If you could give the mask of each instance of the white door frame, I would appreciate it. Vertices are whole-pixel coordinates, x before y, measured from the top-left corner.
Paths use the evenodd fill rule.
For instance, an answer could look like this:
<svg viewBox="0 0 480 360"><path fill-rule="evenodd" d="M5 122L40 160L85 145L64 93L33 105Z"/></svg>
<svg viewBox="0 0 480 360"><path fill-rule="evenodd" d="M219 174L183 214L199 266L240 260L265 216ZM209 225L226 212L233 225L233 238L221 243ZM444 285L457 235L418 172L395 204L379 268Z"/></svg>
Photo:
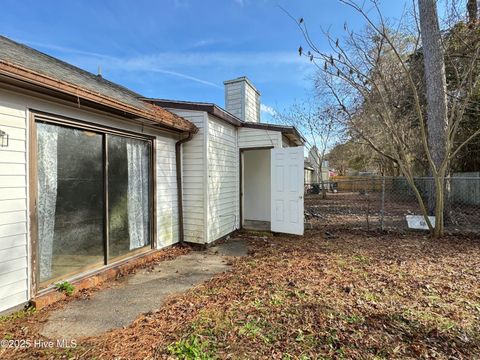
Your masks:
<svg viewBox="0 0 480 360"><path fill-rule="evenodd" d="M243 153L247 151L260 150L269 150L273 149L273 146L269 146L265 147L261 147L241 148L239 150L239 159L240 163L239 170L239 203L240 229L242 229L244 224L244 158Z"/></svg>

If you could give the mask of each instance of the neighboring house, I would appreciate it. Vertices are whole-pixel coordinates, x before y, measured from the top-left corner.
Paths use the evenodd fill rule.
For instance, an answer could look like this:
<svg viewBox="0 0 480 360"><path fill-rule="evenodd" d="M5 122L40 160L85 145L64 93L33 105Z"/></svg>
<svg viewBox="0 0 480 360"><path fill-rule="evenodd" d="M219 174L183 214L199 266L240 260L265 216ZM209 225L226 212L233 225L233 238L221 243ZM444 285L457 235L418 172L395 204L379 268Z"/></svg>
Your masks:
<svg viewBox="0 0 480 360"><path fill-rule="evenodd" d="M185 241L204 244L214 241L241 227L246 228L299 234L303 234L303 144L304 140L294 127L260 123L260 94L245 76L234 80L225 81L226 111L214 104L155 99L148 100L173 112L192 122L199 128L199 132L193 140L183 145L183 168Z"/></svg>
<svg viewBox="0 0 480 360"><path fill-rule="evenodd" d="M315 183L314 179L315 173L315 169L308 159L309 158L305 158L304 161L304 184L308 186L313 184L314 183Z"/></svg>
<svg viewBox="0 0 480 360"><path fill-rule="evenodd" d="M303 182L303 150L299 166L297 162L297 148L282 148L287 144L300 144L300 136L291 128L257 124L246 125L235 117L213 106L211 112L197 111L199 118L191 121L144 100L140 95L118 85L6 38L0 36L0 145L0 218L0 312L22 304L39 295L54 291L54 284L61 280L78 280L183 240L206 244L240 227L240 203L240 153L246 168L244 148L271 147L274 175L271 204L265 211L272 209L272 230L290 232L303 230L303 212L300 218L287 206L290 202L297 211L304 205L295 187L298 181ZM246 198L254 190L245 191ZM297 228L290 224L293 217Z"/></svg>
<svg viewBox="0 0 480 360"><path fill-rule="evenodd" d="M322 182L328 182L329 178L329 164L327 160L323 160L320 166L321 157L317 146L312 146L308 154L307 160L309 164L313 167L312 179L312 183L316 183L317 184Z"/></svg>

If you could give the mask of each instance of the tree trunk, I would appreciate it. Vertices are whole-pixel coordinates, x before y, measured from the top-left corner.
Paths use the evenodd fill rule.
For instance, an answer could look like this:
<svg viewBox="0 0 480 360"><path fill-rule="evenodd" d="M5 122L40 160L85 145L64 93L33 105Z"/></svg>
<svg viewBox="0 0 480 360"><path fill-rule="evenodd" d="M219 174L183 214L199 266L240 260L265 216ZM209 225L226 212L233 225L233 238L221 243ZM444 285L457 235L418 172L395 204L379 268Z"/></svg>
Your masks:
<svg viewBox="0 0 480 360"><path fill-rule="evenodd" d="M325 200L327 195L326 193L326 189L325 184L323 177L323 164L325 157L325 156L323 153L321 157L319 157L319 167L320 185L320 189L322 197L321 198Z"/></svg>
<svg viewBox="0 0 480 360"><path fill-rule="evenodd" d="M441 180L437 177L435 180L436 198L435 196L436 201L435 214L435 220L434 237L437 238L443 236L444 228L444 194L445 196L444 189L444 182L442 178Z"/></svg>
<svg viewBox="0 0 480 360"><path fill-rule="evenodd" d="M477 0L468 0L467 4L468 20L469 23L474 23L477 21L478 15L478 7Z"/></svg>
<svg viewBox="0 0 480 360"><path fill-rule="evenodd" d="M446 85L446 77L444 57L444 52L438 18L436 0L418 0L420 20L420 26L423 51L426 87L428 143L431 155L434 164L437 170L431 172L436 178L440 175L441 179L435 179L435 215L441 217L436 219L436 224L443 232L443 219L444 171L439 171L442 163L447 155L447 141L448 127ZM442 236L436 228L435 236Z"/></svg>

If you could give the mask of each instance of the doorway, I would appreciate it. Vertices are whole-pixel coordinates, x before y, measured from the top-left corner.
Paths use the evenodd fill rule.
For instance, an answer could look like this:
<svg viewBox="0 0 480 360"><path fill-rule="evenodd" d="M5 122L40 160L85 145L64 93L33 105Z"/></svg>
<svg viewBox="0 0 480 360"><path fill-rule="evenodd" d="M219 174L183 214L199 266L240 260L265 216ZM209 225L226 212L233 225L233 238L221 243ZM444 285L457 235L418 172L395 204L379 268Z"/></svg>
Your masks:
<svg viewBox="0 0 480 360"><path fill-rule="evenodd" d="M270 231L271 209L271 177L270 148L266 149L243 149L241 153L242 169L242 177L241 181L242 191L242 227L247 230L266 231Z"/></svg>
<svg viewBox="0 0 480 360"><path fill-rule="evenodd" d="M241 172L240 182L241 208L240 214L242 228L249 230L266 231L299 235L304 235L304 150L302 146L283 148L256 148L240 150Z"/></svg>

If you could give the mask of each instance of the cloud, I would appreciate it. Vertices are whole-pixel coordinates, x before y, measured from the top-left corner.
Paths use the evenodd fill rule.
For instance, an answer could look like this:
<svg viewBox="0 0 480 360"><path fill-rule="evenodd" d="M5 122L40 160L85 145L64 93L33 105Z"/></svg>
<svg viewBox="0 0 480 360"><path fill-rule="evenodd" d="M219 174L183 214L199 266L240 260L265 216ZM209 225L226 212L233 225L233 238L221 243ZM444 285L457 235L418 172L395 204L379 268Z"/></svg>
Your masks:
<svg viewBox="0 0 480 360"><path fill-rule="evenodd" d="M213 65L220 66L244 66L297 64L304 65L308 63L304 58L298 56L297 52L293 51L213 51L209 52L193 51L167 52L162 52L134 57L124 58L113 57L109 55L66 47L53 44L28 41L20 41L26 44L34 47L66 53L76 54L91 57L121 61L132 64L139 63L159 66L163 67L173 65L178 66L182 65L189 66L209 66ZM200 47L222 42L222 40L204 39L195 43L194 46Z"/></svg>
<svg viewBox="0 0 480 360"><path fill-rule="evenodd" d="M232 44L233 42L231 39L205 38L194 42L190 45L191 50L192 49L196 49L206 47L210 47L214 45L228 44Z"/></svg>
<svg viewBox="0 0 480 360"><path fill-rule="evenodd" d="M275 116L276 115L276 111L273 107L263 104L261 104L260 107L261 112L271 115L271 116Z"/></svg>
<svg viewBox="0 0 480 360"><path fill-rule="evenodd" d="M161 73L178 77L206 85L222 89L224 87L209 81L205 80L180 72L162 68L155 66L153 62L149 61L140 57L127 59L120 58L98 53L83 51L66 47L43 43L24 41L25 44L36 47L67 53L85 56L88 58L95 58L98 60L102 60L107 61L110 68L126 71L139 71Z"/></svg>
<svg viewBox="0 0 480 360"><path fill-rule="evenodd" d="M146 55L118 57L94 52L79 50L53 44L23 41L29 45L46 51L50 50L59 53L78 55L74 61L71 56L61 57L72 61L79 66L89 69L95 69L100 64L105 64L107 68L117 71L153 73L159 73L176 77L219 89L223 89L221 85L210 80L192 75L192 72L207 74L214 68L216 75L222 71L230 73L232 69L243 69L240 71L260 71L266 67L270 69L269 74L276 73L271 68L291 65L308 66L307 62L293 51L198 51L194 50L186 51L160 52ZM206 45L214 42L213 38L198 41L198 46ZM278 80L278 76L268 81Z"/></svg>
<svg viewBox="0 0 480 360"><path fill-rule="evenodd" d="M190 5L188 0L173 0L173 3L176 8L188 8L189 6Z"/></svg>
<svg viewBox="0 0 480 360"><path fill-rule="evenodd" d="M181 66L209 66L207 67L216 66L230 67L258 66L265 65L269 66L278 65L303 64L307 64L306 60L300 57L293 51L215 51L208 52L186 51L184 52L162 52L154 54L146 55L130 59L130 61L141 61L164 66L172 65Z"/></svg>
<svg viewBox="0 0 480 360"><path fill-rule="evenodd" d="M67 47L60 46L53 44L39 42L23 40L18 40L18 42L28 45L35 48L39 48L57 51L65 53L68 53L88 56L93 57L98 57L107 58L110 56L94 52L84 51Z"/></svg>
<svg viewBox="0 0 480 360"><path fill-rule="evenodd" d="M223 89L223 87L219 85L212 82L208 81L192 76L174 71L162 69L152 68L148 68L150 69L145 71L149 71L171 75L176 76L181 78L189 80L206 85L214 87L221 89Z"/></svg>
<svg viewBox="0 0 480 360"><path fill-rule="evenodd" d="M218 43L218 41L213 39L201 39L192 44L192 48L198 48L213 45Z"/></svg>

